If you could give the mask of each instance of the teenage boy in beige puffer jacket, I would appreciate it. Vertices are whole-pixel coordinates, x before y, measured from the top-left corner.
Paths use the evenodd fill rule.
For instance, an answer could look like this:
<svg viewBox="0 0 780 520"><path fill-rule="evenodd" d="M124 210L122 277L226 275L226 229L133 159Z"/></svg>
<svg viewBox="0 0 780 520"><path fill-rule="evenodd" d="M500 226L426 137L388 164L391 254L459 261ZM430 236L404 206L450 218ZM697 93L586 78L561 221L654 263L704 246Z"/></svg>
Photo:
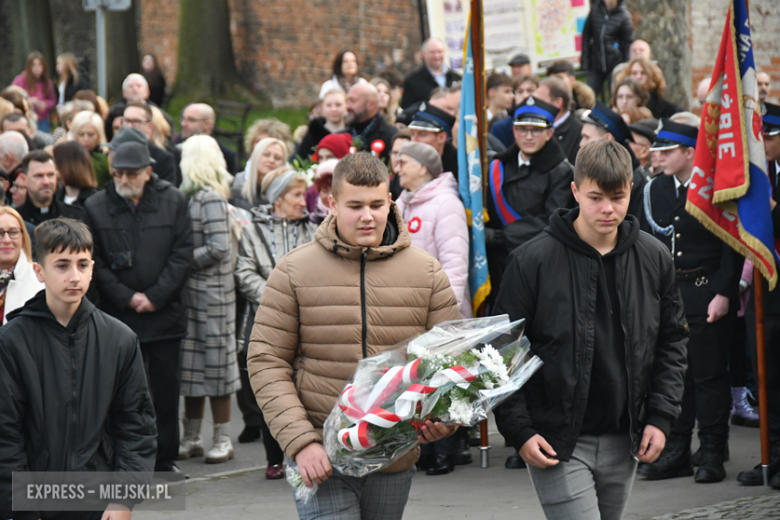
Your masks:
<svg viewBox="0 0 780 520"><path fill-rule="evenodd" d="M297 503L300 518L336 519L359 516L388 520L401 519L420 449L415 449L384 471L360 479L333 472L322 443L322 426L360 360L394 348L396 344L439 323L460 318L455 295L438 261L422 250L413 247L399 211L391 201L386 166L365 152L343 158L335 168L331 199L331 214L317 230L314 242L301 246L282 258L269 278L256 316L248 356L248 368L253 389L268 425L288 457L297 463L306 484L317 483L320 490L308 504ZM438 440L452 432L452 428L427 421L418 440L423 443Z"/></svg>

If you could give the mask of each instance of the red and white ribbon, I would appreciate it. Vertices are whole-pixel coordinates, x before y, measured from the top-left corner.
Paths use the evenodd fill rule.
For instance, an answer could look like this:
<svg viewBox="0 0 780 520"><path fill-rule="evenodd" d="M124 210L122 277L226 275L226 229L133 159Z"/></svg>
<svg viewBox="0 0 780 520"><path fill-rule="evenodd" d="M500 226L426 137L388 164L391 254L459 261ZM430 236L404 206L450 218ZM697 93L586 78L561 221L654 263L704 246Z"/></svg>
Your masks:
<svg viewBox="0 0 780 520"><path fill-rule="evenodd" d="M459 365L436 372L427 385L416 383L409 386L390 406L394 405L395 413L385 410L381 406L399 387L402 383L409 384L417 379L417 368L421 360L419 358L404 366L390 368L374 386L362 407L359 402L363 402L367 388L348 384L339 398L339 406L349 420L355 423L354 426L340 430L337 436L339 443L350 451L362 451L375 445L369 435L371 425L383 428L389 428L402 421L410 419L417 410L417 404L445 384L452 382L464 389L479 375L479 364L469 369Z"/></svg>

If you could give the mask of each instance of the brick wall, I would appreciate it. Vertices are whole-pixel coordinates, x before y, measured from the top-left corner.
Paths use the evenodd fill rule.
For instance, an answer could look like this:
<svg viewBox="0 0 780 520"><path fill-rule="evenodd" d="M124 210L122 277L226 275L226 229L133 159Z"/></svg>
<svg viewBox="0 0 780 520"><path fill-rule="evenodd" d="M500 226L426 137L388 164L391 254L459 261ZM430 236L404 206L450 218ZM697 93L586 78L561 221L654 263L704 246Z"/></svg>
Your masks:
<svg viewBox="0 0 780 520"><path fill-rule="evenodd" d="M137 0L140 22L140 49L143 54L151 53L156 56L160 67L166 78L168 85L172 85L175 79L177 63L178 31L179 23L179 0Z"/></svg>
<svg viewBox="0 0 780 520"><path fill-rule="evenodd" d="M719 47L728 10L729 0L692 0L691 5L692 32L691 37L692 52L693 88L694 95L699 82L703 79L711 77L713 66ZM780 93L780 3L776 0L750 0L749 4L751 31L754 48L754 57L757 69L769 73L772 81L769 97L776 101Z"/></svg>
<svg viewBox="0 0 780 520"><path fill-rule="evenodd" d="M357 55L361 74L370 76L385 67L396 65L406 70L410 67L421 44L417 0L344 0L340 2L329 0L289 0L273 2L254 0L230 0L233 49L239 71L247 81L269 97L275 106L301 106L310 104L316 97L323 82L332 76L332 61L341 50L350 50ZM157 55L169 83L175 79L176 53L178 38L178 0L159 1L141 0L141 47L143 52L151 52Z"/></svg>
<svg viewBox="0 0 780 520"><path fill-rule="evenodd" d="M333 58L344 48L356 53L362 74L369 76L387 66L393 65L407 72L419 58L420 33L417 0L280 0L273 2L254 0L229 0L234 51L239 70L248 82L269 96L275 106L302 106L310 104L315 98L321 84L330 77ZM729 0L690 0L690 43L692 54L692 91L694 95L699 81L710 76L722 33ZM140 0L141 50L156 54L170 85L175 80L179 0ZM758 68L770 73L772 80L772 99L780 96L780 4L777 0L750 0L750 13L756 63Z"/></svg>

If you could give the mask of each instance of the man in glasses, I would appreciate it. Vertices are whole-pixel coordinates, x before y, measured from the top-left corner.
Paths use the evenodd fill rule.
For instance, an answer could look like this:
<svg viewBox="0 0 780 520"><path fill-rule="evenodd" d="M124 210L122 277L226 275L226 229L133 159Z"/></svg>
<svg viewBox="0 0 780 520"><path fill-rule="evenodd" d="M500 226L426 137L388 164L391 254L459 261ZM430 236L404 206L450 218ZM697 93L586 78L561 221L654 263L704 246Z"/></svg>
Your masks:
<svg viewBox="0 0 780 520"><path fill-rule="evenodd" d="M216 121L216 116L214 110L210 105L203 103L192 103L183 110L180 120L181 132L177 141L179 150L182 142L194 135L211 135ZM237 164L235 152L231 150L218 141L219 146L226 160L228 171L232 174L237 173Z"/></svg>
<svg viewBox="0 0 780 520"><path fill-rule="evenodd" d="M191 224L186 197L178 190L152 172L150 155L146 145L136 142L124 142L112 149L109 159L110 169L113 180L107 183L104 190L87 199L86 208L95 240L95 279L101 298L101 309L128 325L137 334L143 356L148 368L148 379L157 419L158 445L155 471L177 471L174 461L178 454L179 435L178 424L180 342L185 334L187 322L182 297L193 254Z"/></svg>
<svg viewBox="0 0 780 520"><path fill-rule="evenodd" d="M523 101L514 113L513 130L515 143L505 151L498 154L489 166L488 201L486 207L489 217L486 227L486 243L492 290L488 303L491 307L498 292L509 254L516 248L534 237L546 227L553 212L559 208L573 208L575 204L571 188L573 177L573 168L560 144L553 138L554 132L553 126L558 108L531 95ZM524 468L525 464L518 453L507 459L505 466L511 469Z"/></svg>
<svg viewBox="0 0 780 520"><path fill-rule="evenodd" d="M58 174L53 157L47 152L40 150L34 150L25 156L21 165L22 173L26 182L27 194L26 202L16 209L25 221L37 226L43 222L52 218L63 217L84 221L85 217L84 211L77 206L69 205L62 201L56 201L54 195L58 186Z"/></svg>
<svg viewBox="0 0 780 520"><path fill-rule="evenodd" d="M154 162L153 170L160 178L169 182L178 187L181 183L181 176L178 171L177 164L173 154L158 146L152 141L154 130L154 126L152 122L153 113L150 105L144 102L133 102L128 104L123 113L123 126L137 129L146 136L146 142L150 155Z"/></svg>

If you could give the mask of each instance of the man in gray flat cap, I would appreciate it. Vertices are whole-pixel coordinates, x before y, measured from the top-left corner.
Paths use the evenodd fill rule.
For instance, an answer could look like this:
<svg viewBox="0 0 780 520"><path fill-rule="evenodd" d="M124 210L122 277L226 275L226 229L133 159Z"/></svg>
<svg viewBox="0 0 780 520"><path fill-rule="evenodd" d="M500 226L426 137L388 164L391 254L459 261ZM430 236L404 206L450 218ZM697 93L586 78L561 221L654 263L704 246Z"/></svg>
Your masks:
<svg viewBox="0 0 780 520"><path fill-rule="evenodd" d="M113 180L106 183L104 190L87 199L86 208L94 238L95 281L100 293L102 310L123 322L137 334L144 360L148 367L148 381L156 414L158 443L155 471L179 471L174 463L179 446L178 413L180 374L180 343L186 331L186 315L182 299L182 292L188 276L193 254L192 227L185 195L152 172L150 153L146 144L129 141L113 146L110 157L110 170Z"/></svg>

